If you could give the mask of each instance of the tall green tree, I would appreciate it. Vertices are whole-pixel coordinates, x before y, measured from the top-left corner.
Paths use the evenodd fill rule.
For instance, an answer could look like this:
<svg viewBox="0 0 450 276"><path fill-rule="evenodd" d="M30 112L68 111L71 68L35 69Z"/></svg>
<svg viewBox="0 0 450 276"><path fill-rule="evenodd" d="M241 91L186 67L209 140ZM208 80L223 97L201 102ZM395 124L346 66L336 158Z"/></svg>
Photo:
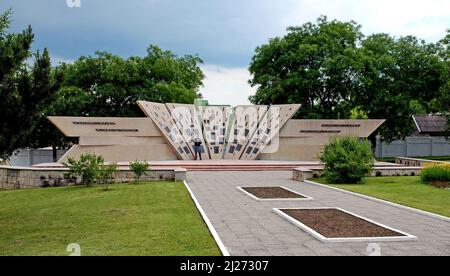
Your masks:
<svg viewBox="0 0 450 276"><path fill-rule="evenodd" d="M271 39L269 43L257 48L249 69L252 74L251 85L257 87L257 93L249 98L255 104L299 103L303 105L296 117L305 118L318 118L339 119L354 118L387 119L385 123L376 134L380 134L383 140L388 141L405 137L413 132L414 128L411 116L416 113L425 113L445 110L446 106L436 107L432 100L438 97L442 99L447 95L448 86L442 86L446 81L443 75L448 76L442 59L439 55L439 48L437 44L428 43L411 36L394 38L386 34L375 34L365 38L360 30L361 26L354 22L328 21L326 17L320 17L316 23L307 23L299 27L288 28L288 34L281 38Z"/></svg>
<svg viewBox="0 0 450 276"><path fill-rule="evenodd" d="M202 84L204 76L198 65L202 62L199 57L190 55L178 57L169 51L164 51L153 45L147 49L147 57L131 57L127 59L105 52L97 52L95 57L90 56L82 57L73 63L65 66L63 88L80 89L74 94L65 94L61 101L74 101L69 97L73 95L77 100L79 97L88 99L75 108L79 115L92 116L142 116L142 113L135 103L139 100L145 100L159 102L193 103ZM54 115L64 115L68 112L73 113L71 109L67 110L62 109Z"/></svg>
<svg viewBox="0 0 450 276"><path fill-rule="evenodd" d="M35 131L33 146L38 147L53 146L54 158L56 162L56 149L67 147L76 142L76 140L65 137L45 118L49 116L87 116L110 117L142 117L143 114L135 102L139 100L145 100L157 102L192 103L196 99L204 77L199 65L202 61L199 57L191 55L179 57L168 51L164 51L156 46L152 45L147 48L147 55L143 57L131 57L127 59L105 52L97 52L95 56L82 56L72 64L64 64L54 69L53 75L63 75L62 87L56 94L54 101L40 114Z"/></svg>
<svg viewBox="0 0 450 276"><path fill-rule="evenodd" d="M271 39L269 43L257 48L249 69L252 75L250 84L258 88L256 94L250 97L250 101L255 104L267 104L298 103L303 104L298 116L304 118L348 118L351 114L351 96L357 88L355 80L357 60L357 46L363 35L360 30L360 25L352 21L350 22L328 21L327 17L323 16L318 19L316 24L312 23L307 23L301 26L288 28L288 34L281 38Z"/></svg>
<svg viewBox="0 0 450 276"><path fill-rule="evenodd" d="M412 133L415 129L411 116L417 113L429 113L433 108L428 104L437 96L441 83L442 63L437 54L437 49L435 45L426 43L410 36L396 39L386 34L374 34L363 40L360 50L360 60L361 64L357 78L360 88L353 97L357 106L373 119L380 118L386 119L385 124L380 128L378 133L384 140L389 142L395 139L401 139Z"/></svg>
<svg viewBox="0 0 450 276"><path fill-rule="evenodd" d="M27 64L27 60L33 55L30 50L34 37L31 27L29 27L21 33L15 34L7 32L10 22L12 12L10 10L0 15L0 119L0 158L6 159L15 150L19 148L28 146L36 117L38 116L40 111L50 102L54 93L57 89L57 82L51 78L51 65L48 51L45 49L42 54L38 51L34 56L34 63L31 67Z"/></svg>
<svg viewBox="0 0 450 276"><path fill-rule="evenodd" d="M52 147L53 153L53 161L56 162L58 158L57 153L57 149L65 149L78 142L76 138L67 137L60 132L46 117L52 114L61 114L63 113L67 116L79 116L81 114L81 108L77 107L83 106L85 102L90 102L86 95L78 88L70 87L65 88L61 88L56 94L53 101L50 104L46 105L35 119L33 130L28 146L32 148L37 148Z"/></svg>
<svg viewBox="0 0 450 276"><path fill-rule="evenodd" d="M450 29L449 29L445 38L440 41L440 55L443 61L444 65L441 76L442 80L442 85L439 92L439 96L437 97L436 102L438 109L441 113L447 117L448 121L447 136L450 137Z"/></svg>

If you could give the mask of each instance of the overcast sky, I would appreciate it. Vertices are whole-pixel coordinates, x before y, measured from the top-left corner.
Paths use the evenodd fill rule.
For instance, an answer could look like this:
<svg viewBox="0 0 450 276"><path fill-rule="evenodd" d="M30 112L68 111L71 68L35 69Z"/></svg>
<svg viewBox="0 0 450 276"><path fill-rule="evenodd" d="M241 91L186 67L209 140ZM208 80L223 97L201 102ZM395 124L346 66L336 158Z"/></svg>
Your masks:
<svg viewBox="0 0 450 276"><path fill-rule="evenodd" d="M179 55L190 54L198 54L204 61L203 69L207 77L201 92L212 104L248 104L247 98L254 92L247 83L250 76L247 70L250 61L256 47L267 42L269 38L284 35L287 26L300 25L309 21L314 21L321 15L326 15L331 19L348 20L352 19L363 25L363 33L368 34L376 32L383 32L398 36L410 34L434 42L444 37L446 29L450 27L450 0L273 0L80 0L81 8L69 8L65 0L0 0L0 11L10 8L14 11L12 31L23 30L28 24L32 25L36 36L34 49L49 48L54 61L72 61L82 55L92 55L97 50L104 50L126 57L133 55L144 55L148 44L156 44Z"/></svg>

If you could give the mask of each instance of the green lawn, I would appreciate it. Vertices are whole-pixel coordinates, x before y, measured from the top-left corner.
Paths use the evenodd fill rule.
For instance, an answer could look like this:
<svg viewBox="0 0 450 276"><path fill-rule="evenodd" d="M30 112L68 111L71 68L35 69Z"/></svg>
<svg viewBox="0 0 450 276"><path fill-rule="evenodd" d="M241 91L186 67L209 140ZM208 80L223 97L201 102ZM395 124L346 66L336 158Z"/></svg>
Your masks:
<svg viewBox="0 0 450 276"><path fill-rule="evenodd" d="M0 192L0 255L68 255L66 248L69 243L80 243L82 255L174 255L178 256L193 255L220 255L220 252L183 184L179 182L158 182L145 184L127 184L113 185L107 193L100 187L85 188L79 187L40 189Z"/></svg>
<svg viewBox="0 0 450 276"><path fill-rule="evenodd" d="M350 191L389 201L411 207L450 217L450 190L439 189L422 183L419 177L367 177L363 184L353 184L333 185L327 184L325 179L314 179L313 181Z"/></svg>

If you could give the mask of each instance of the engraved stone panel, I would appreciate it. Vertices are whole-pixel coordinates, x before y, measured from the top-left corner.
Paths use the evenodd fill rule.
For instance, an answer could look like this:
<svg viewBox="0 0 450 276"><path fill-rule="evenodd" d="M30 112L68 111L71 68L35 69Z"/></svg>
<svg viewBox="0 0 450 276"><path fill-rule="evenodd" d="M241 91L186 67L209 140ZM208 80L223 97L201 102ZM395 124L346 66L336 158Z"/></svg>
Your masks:
<svg viewBox="0 0 450 276"><path fill-rule="evenodd" d="M264 150L270 145L275 152L278 148L279 139L273 139L278 136L281 128L285 125L287 121L291 119L299 109L300 105L292 104L294 105L275 105L271 106L266 114L262 119L257 130L254 134L244 151L244 153L241 157L242 160L253 160L257 158L260 153Z"/></svg>
<svg viewBox="0 0 450 276"><path fill-rule="evenodd" d="M226 143L227 133L229 127L228 123L230 123L228 119L230 114L231 108L230 106L199 106L200 113L202 116L202 120L206 142L209 149L211 159L223 159L224 151Z"/></svg>
<svg viewBox="0 0 450 276"><path fill-rule="evenodd" d="M48 119L62 132L68 137L81 137L85 136L108 137L157 137L161 135L158 129L154 124L152 119L148 118L116 118L112 117L108 118L90 117L59 117L49 116Z"/></svg>
<svg viewBox="0 0 450 276"><path fill-rule="evenodd" d="M231 119L231 126L229 134L228 139L227 147L225 153L225 159L240 159L244 149L248 143L250 139L258 128L261 120L266 113L269 106L237 106L234 110L233 115Z"/></svg>
<svg viewBox="0 0 450 276"><path fill-rule="evenodd" d="M148 117L150 117L154 122L168 142L173 146L179 156L184 160L193 160L193 155L190 149L189 145L187 145L176 125L170 113L165 104L148 102L138 101L138 104Z"/></svg>
<svg viewBox="0 0 450 276"><path fill-rule="evenodd" d="M195 105L181 104L177 104L169 103L171 104L166 104L182 136L186 143L189 147L192 152L194 152L194 143L195 139L199 139L202 143L203 151L205 154L202 155L202 159L209 160L208 148L205 142L203 134L203 130L201 120L198 112Z"/></svg>

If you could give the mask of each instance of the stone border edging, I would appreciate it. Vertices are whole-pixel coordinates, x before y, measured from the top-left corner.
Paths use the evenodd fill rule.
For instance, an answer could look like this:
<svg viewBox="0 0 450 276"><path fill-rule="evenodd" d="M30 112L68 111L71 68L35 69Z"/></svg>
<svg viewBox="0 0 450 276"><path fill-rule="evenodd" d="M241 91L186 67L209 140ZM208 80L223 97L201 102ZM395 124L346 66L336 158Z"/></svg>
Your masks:
<svg viewBox="0 0 450 276"><path fill-rule="evenodd" d="M311 185L315 185L323 187L334 190L340 192L356 196L372 201L389 205L397 208L406 210L411 211L418 214L437 219L448 222L450 223L450 217L448 217L441 215L436 214L426 211L421 210L416 208L410 207L385 200L357 193L333 187L308 180L306 180L303 182Z"/></svg>
<svg viewBox="0 0 450 276"><path fill-rule="evenodd" d="M227 257L231 255L223 243L214 227L201 206L188 184L187 181L183 181L183 182L189 193L197 208L201 215L209 230L213 237L221 252L223 256Z"/></svg>

